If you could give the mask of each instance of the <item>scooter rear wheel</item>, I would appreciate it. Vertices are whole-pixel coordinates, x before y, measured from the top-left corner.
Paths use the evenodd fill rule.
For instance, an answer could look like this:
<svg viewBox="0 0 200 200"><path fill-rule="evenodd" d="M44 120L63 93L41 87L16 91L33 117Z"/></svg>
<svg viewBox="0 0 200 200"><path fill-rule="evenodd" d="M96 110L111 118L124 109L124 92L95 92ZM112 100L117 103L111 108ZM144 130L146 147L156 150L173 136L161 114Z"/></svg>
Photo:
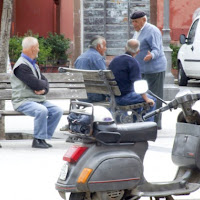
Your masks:
<svg viewBox="0 0 200 200"><path fill-rule="evenodd" d="M86 195L86 193L71 193L69 199L70 200L84 200Z"/></svg>
<svg viewBox="0 0 200 200"><path fill-rule="evenodd" d="M59 196L60 194L61 198L66 199L65 192L63 192L59 191Z"/></svg>
<svg viewBox="0 0 200 200"><path fill-rule="evenodd" d="M155 200L160 200L164 198L165 198L165 200L173 200L175 199L171 196L166 196L168 197L163 197L163 198L159 197L155 197L154 196ZM150 200L153 200L152 196L151 198L150 196Z"/></svg>
<svg viewBox="0 0 200 200"><path fill-rule="evenodd" d="M173 200L175 199L171 196L167 196L166 199L167 200Z"/></svg>

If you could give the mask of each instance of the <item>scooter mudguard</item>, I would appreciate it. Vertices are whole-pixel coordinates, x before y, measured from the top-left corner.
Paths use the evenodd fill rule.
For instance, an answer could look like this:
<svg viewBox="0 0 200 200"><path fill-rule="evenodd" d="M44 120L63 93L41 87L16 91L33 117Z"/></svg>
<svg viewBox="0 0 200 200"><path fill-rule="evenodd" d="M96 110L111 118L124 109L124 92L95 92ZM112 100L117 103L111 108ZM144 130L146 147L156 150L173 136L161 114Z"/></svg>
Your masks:
<svg viewBox="0 0 200 200"><path fill-rule="evenodd" d="M69 164L69 170L65 180L62 180L59 178L56 184L56 189L60 191L69 192L92 192L114 190L131 189L143 181L143 165L141 160L139 156L134 152L135 146L134 144L126 146L127 145L121 146L99 146L93 145L89 147L87 151L80 159L77 163L73 164ZM84 169L88 169L92 171L85 181L82 182L78 181L80 178L82 172L83 174ZM147 145L142 143L140 144L145 146Z"/></svg>

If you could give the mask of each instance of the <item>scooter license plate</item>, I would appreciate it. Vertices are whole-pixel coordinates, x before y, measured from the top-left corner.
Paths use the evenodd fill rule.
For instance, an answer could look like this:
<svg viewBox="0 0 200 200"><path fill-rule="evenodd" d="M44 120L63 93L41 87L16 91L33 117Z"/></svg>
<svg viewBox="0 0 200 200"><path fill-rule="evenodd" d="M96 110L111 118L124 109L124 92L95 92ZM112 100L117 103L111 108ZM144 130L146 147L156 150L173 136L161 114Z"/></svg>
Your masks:
<svg viewBox="0 0 200 200"><path fill-rule="evenodd" d="M58 177L62 180L65 180L68 172L68 165L66 162L61 169L60 176Z"/></svg>

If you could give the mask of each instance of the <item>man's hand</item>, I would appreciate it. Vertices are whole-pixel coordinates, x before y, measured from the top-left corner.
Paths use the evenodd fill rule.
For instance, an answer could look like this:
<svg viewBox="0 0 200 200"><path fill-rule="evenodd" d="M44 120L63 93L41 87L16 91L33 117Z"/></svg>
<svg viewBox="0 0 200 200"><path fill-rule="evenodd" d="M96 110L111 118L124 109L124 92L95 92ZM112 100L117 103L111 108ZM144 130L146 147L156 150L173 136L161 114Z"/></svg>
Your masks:
<svg viewBox="0 0 200 200"><path fill-rule="evenodd" d="M146 103L149 103L152 107L155 103L154 100L147 98Z"/></svg>
<svg viewBox="0 0 200 200"><path fill-rule="evenodd" d="M152 55L150 51L149 50L146 56L145 55L144 61L146 61L146 62L152 59Z"/></svg>
<svg viewBox="0 0 200 200"><path fill-rule="evenodd" d="M146 93L145 93L143 94L142 95L142 96L146 103L149 103L152 107L155 103L154 100L149 98L148 97Z"/></svg>
<svg viewBox="0 0 200 200"><path fill-rule="evenodd" d="M37 91L35 89L34 93L35 91L35 94L39 95L43 95L45 92L45 90L41 90Z"/></svg>

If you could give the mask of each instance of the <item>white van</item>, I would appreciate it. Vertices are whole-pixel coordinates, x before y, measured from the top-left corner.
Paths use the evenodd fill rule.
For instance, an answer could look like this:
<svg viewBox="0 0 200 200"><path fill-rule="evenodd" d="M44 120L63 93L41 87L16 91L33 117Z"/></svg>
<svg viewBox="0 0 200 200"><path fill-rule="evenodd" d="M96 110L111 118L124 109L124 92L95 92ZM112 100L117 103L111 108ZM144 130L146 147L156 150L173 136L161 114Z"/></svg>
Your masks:
<svg viewBox="0 0 200 200"><path fill-rule="evenodd" d="M180 35L180 42L182 45L180 49L179 50L177 58L178 62L178 82L180 86L186 86L188 82L189 79L200 79L200 16L198 16L193 21L188 33L187 38L184 34Z"/></svg>

